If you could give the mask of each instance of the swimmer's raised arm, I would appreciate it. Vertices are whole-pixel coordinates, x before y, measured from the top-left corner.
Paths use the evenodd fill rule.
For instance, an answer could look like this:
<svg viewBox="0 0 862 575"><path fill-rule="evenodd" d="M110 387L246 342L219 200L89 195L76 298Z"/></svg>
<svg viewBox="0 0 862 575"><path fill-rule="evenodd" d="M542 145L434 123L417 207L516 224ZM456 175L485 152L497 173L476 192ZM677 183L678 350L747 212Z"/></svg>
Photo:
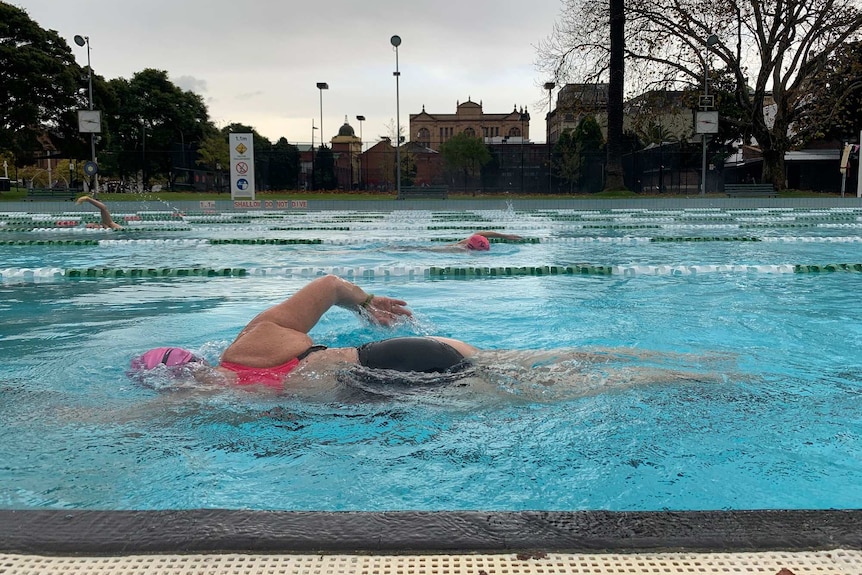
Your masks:
<svg viewBox="0 0 862 575"><path fill-rule="evenodd" d="M333 275L328 275L312 281L286 300L262 312L249 323L246 330L259 322L271 322L281 327L307 334L316 324L325 312L333 306L337 306L358 311L362 310L373 321L382 325L390 325L403 316L410 317L411 313L406 307L406 301L367 293L359 286Z"/></svg>
<svg viewBox="0 0 862 575"><path fill-rule="evenodd" d="M519 240L523 238L518 235L513 234L509 234L492 231L476 231L475 234L480 235L486 238L497 238L511 240Z"/></svg>
<svg viewBox="0 0 862 575"><path fill-rule="evenodd" d="M99 210L101 218L101 223L103 227L116 230L121 230L122 226L114 222L110 213L106 205L102 202L87 195L79 197L75 203L79 205L85 202L88 202Z"/></svg>

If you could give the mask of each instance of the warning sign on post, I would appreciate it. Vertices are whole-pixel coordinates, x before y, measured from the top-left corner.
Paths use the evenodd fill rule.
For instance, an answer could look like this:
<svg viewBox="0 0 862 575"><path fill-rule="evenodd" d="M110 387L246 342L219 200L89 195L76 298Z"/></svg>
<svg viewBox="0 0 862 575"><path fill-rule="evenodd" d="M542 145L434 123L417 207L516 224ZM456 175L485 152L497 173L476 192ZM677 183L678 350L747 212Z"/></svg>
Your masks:
<svg viewBox="0 0 862 575"><path fill-rule="evenodd" d="M231 133L229 135L231 194L232 199L247 198L254 200L255 196L254 179L254 166L253 133Z"/></svg>

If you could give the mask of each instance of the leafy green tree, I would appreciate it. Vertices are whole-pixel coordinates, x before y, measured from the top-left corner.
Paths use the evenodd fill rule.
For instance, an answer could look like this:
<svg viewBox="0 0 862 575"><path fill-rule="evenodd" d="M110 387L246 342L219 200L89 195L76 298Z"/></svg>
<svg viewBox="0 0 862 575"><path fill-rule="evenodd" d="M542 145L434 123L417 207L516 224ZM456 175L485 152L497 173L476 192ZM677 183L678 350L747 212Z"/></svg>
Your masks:
<svg viewBox="0 0 862 575"><path fill-rule="evenodd" d="M559 178L568 183L570 193L576 187L584 191L597 191L602 182L601 173L595 168L600 165L605 146L600 126L592 115L583 116L575 130L564 130L554 148L554 167Z"/></svg>
<svg viewBox="0 0 862 575"><path fill-rule="evenodd" d="M447 167L463 174L463 183L466 189L469 182L469 178L479 176L482 167L492 160L491 153L480 137L469 135L461 131L440 145L439 150Z"/></svg>
<svg viewBox="0 0 862 575"><path fill-rule="evenodd" d="M326 146L322 146L317 149L315 157L314 172L314 176L315 188L319 190L331 190L336 189L338 185L335 173L335 161L332 149Z"/></svg>
<svg viewBox="0 0 862 575"><path fill-rule="evenodd" d="M794 125L794 143L800 146L812 141L822 139L844 141L854 141L858 138L862 124L862 41L844 43L827 62L821 70L807 83L808 93L801 106L800 119Z"/></svg>
<svg viewBox="0 0 862 575"><path fill-rule="evenodd" d="M193 162L194 153L190 150L199 144L209 132L207 128L210 124L207 108L199 95L180 89L168 79L167 72L153 69L146 69L133 75L130 80L116 79L110 81L109 86L119 103L113 113L108 115L108 122L111 129L110 152L116 155L120 175L141 169L146 177L157 176L163 178L172 186L177 176L176 168L190 167Z"/></svg>
<svg viewBox="0 0 862 575"><path fill-rule="evenodd" d="M75 61L69 46L56 31L43 29L23 10L5 2L0 2L0 104L0 149L9 149L17 155L36 149L36 136L47 130L63 133L70 137L77 133L75 108L83 107L77 92L82 71Z"/></svg>
<svg viewBox="0 0 862 575"><path fill-rule="evenodd" d="M272 189L277 190L297 189L300 165L300 157L298 148L294 145L289 144L286 138L282 137L272 146L270 153L271 157L269 165L269 183Z"/></svg>
<svg viewBox="0 0 862 575"><path fill-rule="evenodd" d="M571 129L563 131L554 145L553 154L553 168L559 180L563 183L567 183L569 193L572 193L577 185L581 175L582 161L580 146L573 136Z"/></svg>
<svg viewBox="0 0 862 575"><path fill-rule="evenodd" d="M196 164L214 171L219 170L227 169L229 164L229 150L228 135L214 128L207 132L198 146Z"/></svg>

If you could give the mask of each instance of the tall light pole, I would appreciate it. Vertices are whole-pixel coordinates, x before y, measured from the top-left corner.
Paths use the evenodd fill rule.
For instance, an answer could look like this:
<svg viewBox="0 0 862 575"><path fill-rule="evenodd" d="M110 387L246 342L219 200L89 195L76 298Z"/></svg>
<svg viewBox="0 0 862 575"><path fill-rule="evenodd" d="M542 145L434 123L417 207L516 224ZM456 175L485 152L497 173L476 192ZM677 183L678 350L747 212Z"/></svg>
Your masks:
<svg viewBox="0 0 862 575"><path fill-rule="evenodd" d="M314 190L316 189L315 174L315 151L314 147L315 135L314 131L318 129L314 125L314 120L312 117L312 129L311 152L311 189Z"/></svg>
<svg viewBox="0 0 862 575"><path fill-rule="evenodd" d="M318 82L316 85L320 92L320 123L321 139L320 137L321 144L320 148L323 148L324 144L323 119L323 107L322 92L329 89L328 83L324 82Z"/></svg>
<svg viewBox="0 0 862 575"><path fill-rule="evenodd" d="M359 173L359 185L360 189L364 189L362 177L362 172L363 152L364 142L362 133L362 129L363 123L366 119L364 115L357 115L356 118L359 122L360 132L360 150Z"/></svg>
<svg viewBox="0 0 862 575"><path fill-rule="evenodd" d="M89 36L74 35L74 42L80 47L84 47L86 44L87 52L88 86L89 98L89 111L94 112L93 83L93 78L90 57L90 53ZM90 131L91 143L91 158L94 165L98 164L95 149L95 132ZM96 173L93 180L95 184L94 191L98 195L98 176Z"/></svg>
<svg viewBox="0 0 862 575"><path fill-rule="evenodd" d="M546 135L548 152L548 193L551 194L551 167L552 161L551 138L551 117L552 95L552 91L556 86L555 82L546 82L544 85L544 89L548 90L549 104L547 118L547 137Z"/></svg>
<svg viewBox="0 0 862 575"><path fill-rule="evenodd" d="M699 112L698 127L698 131L701 131L702 141L702 161L701 184L700 194L705 196L707 185L707 144L709 136L708 134L717 132L717 122L711 122L712 118L707 118L706 115ZM706 51L704 55L704 69L703 100L701 108L704 111L712 107L709 98L708 64L709 60L709 51L711 47L719 42L719 38L713 34L706 39Z"/></svg>
<svg viewBox="0 0 862 575"><path fill-rule="evenodd" d="M397 181L396 181L398 197L400 198L401 194L401 172L400 149L401 140L400 129L400 75L398 57L398 48L401 43L401 38L397 35L393 35L390 39L390 43L395 48L396 64L396 69L394 73L396 80L396 158L397 170L396 175Z"/></svg>
<svg viewBox="0 0 862 575"><path fill-rule="evenodd" d="M320 119L321 141L321 148L324 144L323 119L323 107L322 92L329 89L328 83L324 82L318 82L316 85L320 92Z"/></svg>

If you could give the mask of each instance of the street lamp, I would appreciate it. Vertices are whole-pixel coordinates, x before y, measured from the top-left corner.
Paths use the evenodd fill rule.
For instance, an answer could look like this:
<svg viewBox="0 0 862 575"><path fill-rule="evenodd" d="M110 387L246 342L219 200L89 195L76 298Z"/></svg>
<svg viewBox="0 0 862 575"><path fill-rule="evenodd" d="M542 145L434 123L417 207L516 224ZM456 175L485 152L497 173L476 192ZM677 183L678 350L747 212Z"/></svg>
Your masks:
<svg viewBox="0 0 862 575"><path fill-rule="evenodd" d="M91 69L89 36L74 35L74 42L80 47L84 47L86 44L87 52L88 83L89 93L89 110L94 111L93 87L92 68ZM95 148L95 132L90 131L91 143L91 156L93 164L97 164L97 160ZM98 195L98 176L97 173L94 177L94 184L95 182L94 192Z"/></svg>
<svg viewBox="0 0 862 575"><path fill-rule="evenodd" d="M717 121L713 127L711 121L707 127L706 118L703 122L699 117L697 124L699 130L702 130L702 161L701 184L700 194L705 196L707 184L707 151L708 133L713 133L717 132ZM711 107L709 100L708 65L709 51L711 47L719 42L719 38L715 34L711 34L706 40L706 52L704 56L704 83L703 87L704 91L703 96L704 96L701 108L705 111L707 107Z"/></svg>
<svg viewBox="0 0 862 575"><path fill-rule="evenodd" d="M324 146L324 142L323 121L323 109L322 92L329 89L328 83L324 82L318 82L316 85L320 92L320 114L321 148L325 147Z"/></svg>
<svg viewBox="0 0 862 575"><path fill-rule="evenodd" d="M548 193L551 193L551 163L552 158L551 141L551 115L552 95L552 91L556 86L555 82L546 82L544 85L544 89L548 90L549 100L549 105L546 125L547 123L547 137L546 135L548 152Z"/></svg>
<svg viewBox="0 0 862 575"><path fill-rule="evenodd" d="M396 79L396 158L397 170L396 175L397 181L396 181L398 197L401 198L401 173L400 150L401 137L400 132L400 75L398 61L398 48L401 43L401 38L397 35L393 35L390 39L390 43L394 47L396 59L396 70L393 74Z"/></svg>
<svg viewBox="0 0 862 575"><path fill-rule="evenodd" d="M314 126L314 120L312 117L312 130L311 153L311 189L314 190L316 189L315 173L315 160L314 139L315 133L313 132L319 128Z"/></svg>
<svg viewBox="0 0 862 575"><path fill-rule="evenodd" d="M141 122L142 136L142 171L141 178L142 192L147 192L147 187L148 176L147 169L146 144L146 123L142 118Z"/></svg>
<svg viewBox="0 0 862 575"><path fill-rule="evenodd" d="M364 115L357 115L356 118L359 122L360 132L360 151L359 174L359 185L360 189L364 189L362 177L362 173L363 151L364 143L362 133L362 124L366 119Z"/></svg>
<svg viewBox="0 0 862 575"><path fill-rule="evenodd" d="M530 117L528 112L525 110L520 113L521 133L520 151L521 153L521 193L524 194L524 158L525 122L529 122Z"/></svg>
<svg viewBox="0 0 862 575"><path fill-rule="evenodd" d="M323 121L323 109L322 92L329 89L328 83L324 82L318 82L316 85L320 92L320 118L321 140L321 146L325 145L324 144Z"/></svg>

